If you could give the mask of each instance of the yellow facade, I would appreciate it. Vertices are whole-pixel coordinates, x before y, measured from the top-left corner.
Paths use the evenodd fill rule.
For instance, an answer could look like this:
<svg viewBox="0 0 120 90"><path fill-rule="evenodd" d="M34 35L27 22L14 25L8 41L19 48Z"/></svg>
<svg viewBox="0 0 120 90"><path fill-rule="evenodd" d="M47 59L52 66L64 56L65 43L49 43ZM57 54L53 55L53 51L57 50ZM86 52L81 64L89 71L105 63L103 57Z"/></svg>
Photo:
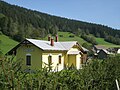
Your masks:
<svg viewBox="0 0 120 90"><path fill-rule="evenodd" d="M24 69L28 68L37 69L42 68L42 50L33 45L26 45L28 46L24 45L21 45L17 50L17 55L16 53L17 60L22 60L22 65L23 63L22 67L23 66L22 68ZM30 66L26 65L26 57L27 55L31 55L31 65Z"/></svg>
<svg viewBox="0 0 120 90"><path fill-rule="evenodd" d="M43 51L42 56L42 62L48 64L48 57L51 56L52 58L52 70L55 71L59 71L63 69L64 65L64 53L63 52L55 51ZM59 64L59 56L61 56L61 64ZM42 66L43 68L45 64L43 64Z"/></svg>
<svg viewBox="0 0 120 90"><path fill-rule="evenodd" d="M68 55L68 63L69 67L72 66L76 67L76 55Z"/></svg>
<svg viewBox="0 0 120 90"><path fill-rule="evenodd" d="M66 54L68 55L68 66L70 67L72 65L78 69L80 69L80 66L81 62L80 64L81 60L81 55L79 54L69 54L71 55ZM78 47L77 46L73 46L67 53L68 53L72 51L80 51Z"/></svg>
<svg viewBox="0 0 120 90"><path fill-rule="evenodd" d="M80 61L81 63L81 55L79 54L67 54L71 51L80 51L78 47L77 46L73 46L70 50L66 51L51 51L53 50L47 51L41 50L41 49L32 44L27 45L21 44L21 46L17 48L17 55L16 53L17 60L20 60L21 59L23 63L23 69L29 68L32 69L40 69L44 67L45 65L44 63L48 64L48 58L51 54L52 58L52 69L53 71L57 71L57 70L59 71L63 69L67 66L69 66L69 68L72 64L78 69L79 69L81 65ZM26 65L26 56L29 55L31 56L31 65ZM59 56L61 56L61 64L59 64Z"/></svg>

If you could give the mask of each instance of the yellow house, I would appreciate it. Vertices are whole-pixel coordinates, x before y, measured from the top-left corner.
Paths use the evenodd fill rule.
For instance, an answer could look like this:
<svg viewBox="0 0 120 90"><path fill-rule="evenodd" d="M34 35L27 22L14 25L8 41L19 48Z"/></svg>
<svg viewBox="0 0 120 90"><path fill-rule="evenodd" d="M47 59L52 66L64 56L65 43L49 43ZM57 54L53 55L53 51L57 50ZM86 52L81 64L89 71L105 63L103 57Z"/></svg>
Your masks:
<svg viewBox="0 0 120 90"><path fill-rule="evenodd" d="M29 68L34 70L35 69L40 69L44 67L46 62L47 65L48 63L52 63L52 70L55 71L59 71L65 68L66 67L70 67L72 65L78 69L80 69L82 64L87 61L86 60L87 50L80 45L77 41L73 41L59 42L58 41L56 36L56 41L55 41L49 37L49 41L40 40L32 39L26 39L19 44L14 48L8 52L8 54L12 54L12 53L16 55L16 59L19 60L21 59L23 62L23 69Z"/></svg>

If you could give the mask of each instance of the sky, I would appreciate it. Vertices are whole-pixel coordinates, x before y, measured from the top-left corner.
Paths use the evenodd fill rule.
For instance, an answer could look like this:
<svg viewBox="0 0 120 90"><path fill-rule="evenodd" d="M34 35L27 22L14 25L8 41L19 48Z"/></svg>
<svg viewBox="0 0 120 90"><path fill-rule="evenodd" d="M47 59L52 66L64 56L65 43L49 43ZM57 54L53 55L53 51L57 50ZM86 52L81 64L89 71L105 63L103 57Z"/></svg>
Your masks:
<svg viewBox="0 0 120 90"><path fill-rule="evenodd" d="M115 29L120 29L120 0L3 0L11 4L13 4L24 7L30 9L39 11L45 13L62 17L66 17L66 18L78 20L88 22L99 24L105 25L111 27Z"/></svg>

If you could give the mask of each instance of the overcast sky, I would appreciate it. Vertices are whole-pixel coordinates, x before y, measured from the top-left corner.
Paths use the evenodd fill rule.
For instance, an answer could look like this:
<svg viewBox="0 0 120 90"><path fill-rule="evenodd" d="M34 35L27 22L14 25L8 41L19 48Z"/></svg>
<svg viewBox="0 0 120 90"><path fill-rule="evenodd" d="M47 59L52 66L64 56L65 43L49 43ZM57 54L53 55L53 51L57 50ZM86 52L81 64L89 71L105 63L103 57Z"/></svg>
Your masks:
<svg viewBox="0 0 120 90"><path fill-rule="evenodd" d="M106 25L113 28L118 29L120 29L120 0L3 0L11 4L14 4L20 6L25 7L29 9L35 10L46 13L54 15L78 20L83 21L94 23Z"/></svg>

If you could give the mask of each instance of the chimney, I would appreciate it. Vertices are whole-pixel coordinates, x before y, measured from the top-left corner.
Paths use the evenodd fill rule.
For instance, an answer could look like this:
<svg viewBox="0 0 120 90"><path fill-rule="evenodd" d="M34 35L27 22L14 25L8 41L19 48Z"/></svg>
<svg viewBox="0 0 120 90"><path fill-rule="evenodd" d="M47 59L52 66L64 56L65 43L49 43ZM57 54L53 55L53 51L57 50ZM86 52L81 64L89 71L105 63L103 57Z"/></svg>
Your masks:
<svg viewBox="0 0 120 90"><path fill-rule="evenodd" d="M54 40L55 39L51 38L51 46L54 46Z"/></svg>
<svg viewBox="0 0 120 90"><path fill-rule="evenodd" d="M58 42L58 35L56 35L56 36L55 39L56 37L56 42Z"/></svg>
<svg viewBox="0 0 120 90"><path fill-rule="evenodd" d="M51 39L50 35L48 35L48 41L52 40Z"/></svg>

